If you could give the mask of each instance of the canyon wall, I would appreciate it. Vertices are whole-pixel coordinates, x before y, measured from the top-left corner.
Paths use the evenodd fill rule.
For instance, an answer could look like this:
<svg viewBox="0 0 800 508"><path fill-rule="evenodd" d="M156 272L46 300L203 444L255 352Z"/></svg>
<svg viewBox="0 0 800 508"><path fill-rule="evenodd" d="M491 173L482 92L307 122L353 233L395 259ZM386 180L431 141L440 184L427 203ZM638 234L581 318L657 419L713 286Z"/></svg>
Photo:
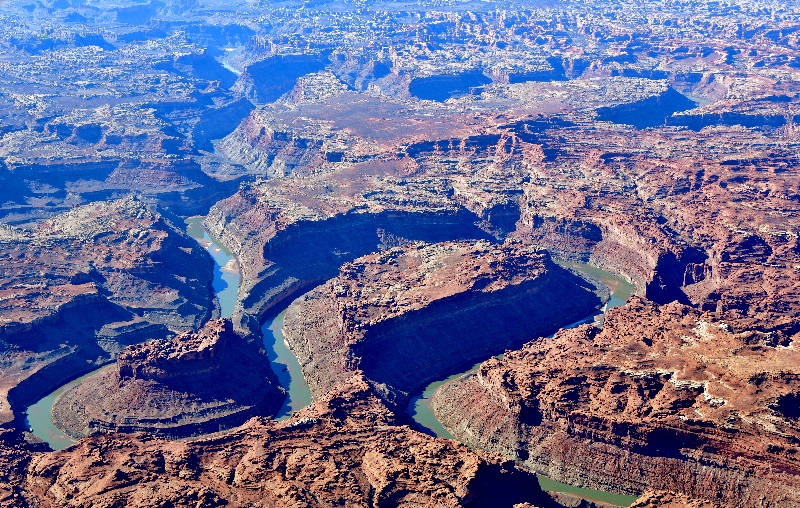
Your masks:
<svg viewBox="0 0 800 508"><path fill-rule="evenodd" d="M152 506L160 503L176 506L329 506L339 504L350 506L398 506L412 504L428 506L463 507L495 506L509 508L520 503L554 508L561 505L540 490L534 474L516 468L513 463L472 451L458 443L433 438L397 424L395 416L362 378L355 377L283 423L254 418L241 427L215 436L178 441L167 441L143 434L91 436L68 450L46 454L26 452L10 438L0 442L0 473L10 480L7 491L19 501L43 506L96 505L121 502L127 506Z"/></svg>
<svg viewBox="0 0 800 508"><path fill-rule="evenodd" d="M429 245L419 243L365 256L343 266L336 277L295 300L287 310L283 326L284 338L299 361L313 397L319 397L358 371L377 385L388 400L403 407L409 396L430 382L471 366L477 361L520 345L532 335L550 333L565 325L587 317L602 305L605 294L576 275L552 262L548 253L513 243L498 245L484 241L475 243L447 242Z"/></svg>
<svg viewBox="0 0 800 508"><path fill-rule="evenodd" d="M210 320L197 332L184 332L169 340L158 340L130 346L119 352L117 363L83 380L81 384L61 394L52 406L54 424L75 439L100 432L145 432L175 438L217 432L243 423L252 416L271 416L284 404L285 392L279 385L264 353L235 333L229 320Z"/></svg>
<svg viewBox="0 0 800 508"><path fill-rule="evenodd" d="M2 424L10 424L21 417L20 411L65 382L110 361L123 346L134 342L196 328L216 313L212 286L213 262L198 244L135 198L75 208L42 223L30 231L5 226L0 232L0 255L8 261L0 264L0 290L5 297L0 308L0 344L3 350L4 392L8 398L2 405Z"/></svg>
<svg viewBox="0 0 800 508"><path fill-rule="evenodd" d="M792 329L779 326L769 331L740 328L678 303L661 306L635 296L626 306L610 310L602 330L589 326L559 332L553 339L537 339L500 360L490 359L474 374L447 383L437 391L432 404L437 417L455 437L473 447L493 451L558 480L595 489L638 495L647 488L681 493L695 499L735 506L800 506L800 468L793 451L796 443L796 354L791 345L798 337Z"/></svg>

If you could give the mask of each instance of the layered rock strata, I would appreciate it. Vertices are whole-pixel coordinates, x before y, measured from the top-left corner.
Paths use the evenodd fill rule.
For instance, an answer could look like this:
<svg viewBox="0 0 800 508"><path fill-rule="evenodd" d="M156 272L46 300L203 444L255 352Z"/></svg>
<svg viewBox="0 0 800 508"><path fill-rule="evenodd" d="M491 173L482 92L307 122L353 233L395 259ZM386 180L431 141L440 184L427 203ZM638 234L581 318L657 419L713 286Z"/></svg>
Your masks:
<svg viewBox="0 0 800 508"><path fill-rule="evenodd" d="M229 320L211 320L198 333L184 332L170 340L158 340L127 347L119 353L116 365L108 367L60 396L53 404L53 423L75 439L100 432L134 432L143 431L174 438L214 432L238 425L255 415L270 416L279 410L285 396L269 366L267 356L235 333Z"/></svg>
<svg viewBox="0 0 800 508"><path fill-rule="evenodd" d="M10 423L20 410L65 382L110 360L127 344L198 327L216 312L213 288L213 262L194 241L135 198L79 207L43 222L31 231L0 225L0 288L0 365L4 372L0 384L0 423Z"/></svg>
<svg viewBox="0 0 800 508"><path fill-rule="evenodd" d="M800 373L794 344L800 337L796 326L774 323L771 329L755 329L675 302L661 306L635 296L626 306L610 310L602 330L589 325L557 333L553 339L535 339L520 350L483 363L476 373L447 383L436 392L432 403L437 417L454 436L473 447L494 451L554 478L577 485L632 494L648 489L667 491L728 506L800 506L800 463L795 453L800 434L797 427Z"/></svg>
<svg viewBox="0 0 800 508"><path fill-rule="evenodd" d="M472 365L482 359L520 345L532 335L551 333L563 326L591 315L603 303L595 288L579 277L553 263L547 253L516 243L500 245L482 242L451 242L429 245L419 243L367 255L343 266L338 276L295 300L286 312L283 327L284 338L299 361L313 397L318 397L347 379L357 370L379 386L389 400L402 404L410 394L432 381Z"/></svg>
<svg viewBox="0 0 800 508"><path fill-rule="evenodd" d="M559 506L539 488L534 475L516 468L513 462L478 453L452 441L436 439L397 424L395 415L385 406L367 382L357 376L286 421L276 422L257 418L236 429L215 436L172 442L144 434L91 436L65 451L33 455L17 466L13 479L21 500L40 506L98 506L116 502L129 506L259 506L268 507L323 506L382 506L507 507L526 502L533 506L552 507Z"/></svg>

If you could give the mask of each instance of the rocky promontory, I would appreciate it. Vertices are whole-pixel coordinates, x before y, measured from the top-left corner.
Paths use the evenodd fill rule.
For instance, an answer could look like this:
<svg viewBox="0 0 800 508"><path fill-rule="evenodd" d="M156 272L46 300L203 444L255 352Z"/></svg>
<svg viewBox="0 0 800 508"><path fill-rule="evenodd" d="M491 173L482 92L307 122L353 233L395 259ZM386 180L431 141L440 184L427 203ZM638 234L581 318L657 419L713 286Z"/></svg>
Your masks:
<svg viewBox="0 0 800 508"><path fill-rule="evenodd" d="M287 310L283 327L284 337L299 360L313 397L319 397L358 371L378 386L389 400L400 403L424 385L508 348L518 347L532 336L554 332L560 327L587 317L601 305L605 294L576 275L552 262L547 252L512 242L501 245L480 241L431 244L417 243L364 256L344 265L337 277L298 298Z"/></svg>
<svg viewBox="0 0 800 508"><path fill-rule="evenodd" d="M64 383L109 361L126 345L199 327L217 312L213 287L213 262L198 244L170 222L137 199L127 198L73 208L29 229L0 226L0 366L3 372L0 388L0 424L12 423L27 406Z"/></svg>
<svg viewBox="0 0 800 508"><path fill-rule="evenodd" d="M795 327L774 323L772 330L755 329L679 303L659 305L635 296L625 306L610 310L602 330L590 325L560 332L552 339L537 339L502 358L485 361L476 373L446 383L434 394L433 406L436 416L455 437L473 447L500 453L550 477L585 487L636 495L647 489L666 491L727 506L800 506L800 461L796 455L800 392L800 363L794 343L800 338Z"/></svg>
<svg viewBox="0 0 800 508"><path fill-rule="evenodd" d="M211 320L198 332L183 332L172 339L152 341L130 346L120 351L116 365L107 367L60 396L54 404L52 412L54 423L71 437L78 438L99 432L131 432L144 431L169 437L179 437L214 432L237 425L256 415L271 416L279 409L285 396L274 377L265 354L233 331L229 319Z"/></svg>

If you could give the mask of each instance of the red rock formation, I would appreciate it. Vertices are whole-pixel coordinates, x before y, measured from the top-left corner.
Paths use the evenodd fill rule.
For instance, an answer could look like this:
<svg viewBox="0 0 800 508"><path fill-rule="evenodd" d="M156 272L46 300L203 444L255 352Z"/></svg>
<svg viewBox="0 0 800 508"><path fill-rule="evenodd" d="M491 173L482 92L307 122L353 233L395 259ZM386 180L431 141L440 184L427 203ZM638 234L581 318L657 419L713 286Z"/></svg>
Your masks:
<svg viewBox="0 0 800 508"><path fill-rule="evenodd" d="M737 506L800 506L800 463L794 453L800 434L797 429L800 372L794 344L800 334L779 326L767 331L745 327L677 303L660 306L635 297L624 307L610 310L602 330L589 326L559 332L554 339L537 339L516 352L484 362L476 374L450 382L438 390L432 403L439 419L452 434L472 447L495 451L561 481L601 489L634 494L647 488L675 491L697 499Z"/></svg>
<svg viewBox="0 0 800 508"><path fill-rule="evenodd" d="M343 266L338 276L297 299L287 310L283 326L284 337L299 360L313 397L318 397L348 378L357 369L380 386L390 400L402 404L409 395L429 382L471 366L481 359L519 345L532 334L553 332L560 327L589 316L603 303L586 281L553 263L547 253L516 243L498 245L487 242L467 243L447 242L433 245L417 244L365 256Z"/></svg>
<svg viewBox="0 0 800 508"><path fill-rule="evenodd" d="M684 495L668 492L648 490L629 507L632 508L719 508L720 505L708 501L696 500L691 499Z"/></svg>
<svg viewBox="0 0 800 508"><path fill-rule="evenodd" d="M2 226L0 232L0 279L0 343L4 349L0 382L0 424L11 424L21 410L67 381L108 361L126 344L198 327L214 313L213 264L197 243L135 198L78 207L41 223L31 231Z"/></svg>
<svg viewBox="0 0 800 508"><path fill-rule="evenodd" d="M265 354L233 332L230 320L211 320L197 333L185 332L170 340L157 340L127 347L119 353L117 363L88 378L56 399L52 411L54 423L66 433L76 438L99 432L117 431L124 432L145 431L170 437L182 437L214 432L240 424L252 416L271 416L282 406L285 395L270 368Z"/></svg>
<svg viewBox="0 0 800 508"><path fill-rule="evenodd" d="M526 501L535 506L555 506L554 502L539 489L534 475L517 469L513 463L474 452L452 441L433 438L396 424L394 416L364 380L355 378L283 423L254 418L242 427L212 437L172 442L142 434L93 436L62 452L33 454L17 485L28 503L40 506L98 506L113 503L129 506L266 506L270 507L329 506L486 506L509 507Z"/></svg>

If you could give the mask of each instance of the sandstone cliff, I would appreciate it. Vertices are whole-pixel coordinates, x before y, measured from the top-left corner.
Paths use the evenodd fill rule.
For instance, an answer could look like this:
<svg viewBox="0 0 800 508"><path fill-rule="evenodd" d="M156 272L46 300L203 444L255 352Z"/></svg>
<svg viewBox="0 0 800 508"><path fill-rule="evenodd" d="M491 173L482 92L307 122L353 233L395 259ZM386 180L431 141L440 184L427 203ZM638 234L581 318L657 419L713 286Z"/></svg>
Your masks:
<svg viewBox="0 0 800 508"><path fill-rule="evenodd" d="M287 310L283 327L284 337L300 362L313 397L319 397L348 378L358 369L379 386L389 400L402 405L410 395L432 381L469 367L483 358L520 345L532 335L552 333L560 327L588 316L602 304L593 287L579 277L553 263L547 253L512 243L499 246L488 242L466 243L446 242L432 245L416 244L365 256L343 266L338 276L297 299Z"/></svg>
<svg viewBox="0 0 800 508"><path fill-rule="evenodd" d="M67 381L108 361L127 344L198 327L214 314L213 267L211 259L188 236L137 200L127 199L80 207L43 222L32 231L3 226L0 230L0 256L7 261L0 263L0 360L3 370L0 421L7 425L28 405Z"/></svg>
<svg viewBox="0 0 800 508"><path fill-rule="evenodd" d="M11 444L0 443L0 461L17 466L7 469L17 501L44 506L103 506L114 503L130 506L261 506L267 507L334 506L440 506L451 507L486 506L509 507L527 501L531 506L554 507L559 506L539 489L534 475L516 468L512 462L475 452L452 441L436 439L396 424L395 417L363 379L355 378L283 423L254 418L243 426L216 436L173 442L142 434L93 436L64 451L44 454L25 452Z"/></svg>

